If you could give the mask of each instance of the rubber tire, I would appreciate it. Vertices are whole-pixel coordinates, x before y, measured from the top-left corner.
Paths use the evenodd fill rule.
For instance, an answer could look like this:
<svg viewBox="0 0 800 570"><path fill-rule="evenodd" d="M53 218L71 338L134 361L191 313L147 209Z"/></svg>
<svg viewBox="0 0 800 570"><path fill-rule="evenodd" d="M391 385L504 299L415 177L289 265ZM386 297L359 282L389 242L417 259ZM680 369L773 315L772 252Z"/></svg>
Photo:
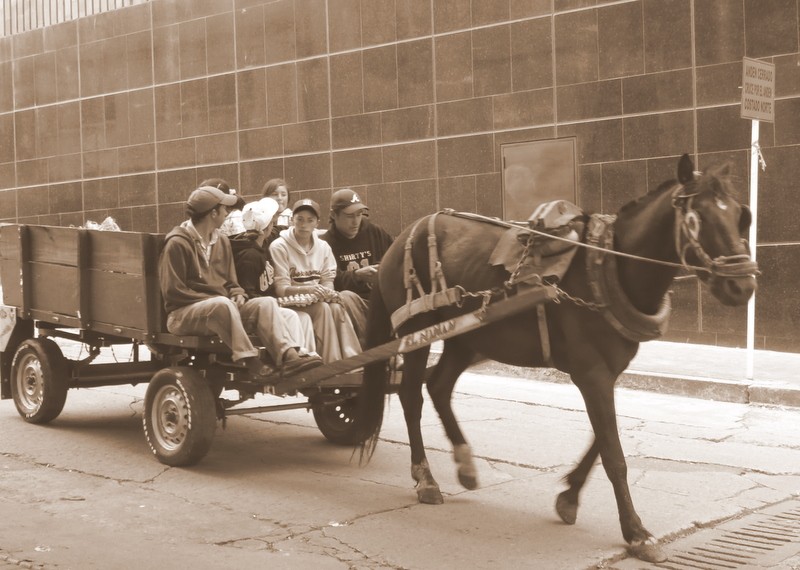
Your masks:
<svg viewBox="0 0 800 570"><path fill-rule="evenodd" d="M312 406L313 415L318 428L327 440L335 444L345 446L353 446L361 443L357 436L354 418L357 406L357 396L354 392L353 396L338 404L320 405Z"/></svg>
<svg viewBox="0 0 800 570"><path fill-rule="evenodd" d="M145 395L143 426L146 439L152 452L161 463L171 466L189 466L197 463L206 455L212 443L216 427L216 416L215 399L210 387L204 378L192 369L187 367L172 367L160 370L151 379Z"/></svg>
<svg viewBox="0 0 800 570"><path fill-rule="evenodd" d="M64 357L59 346L52 340L45 338L37 338L23 341L16 350L12 363L11 380L11 394L18 412L27 422L35 424L44 424L56 419L63 409L67 397L69 371L67 361Z"/></svg>

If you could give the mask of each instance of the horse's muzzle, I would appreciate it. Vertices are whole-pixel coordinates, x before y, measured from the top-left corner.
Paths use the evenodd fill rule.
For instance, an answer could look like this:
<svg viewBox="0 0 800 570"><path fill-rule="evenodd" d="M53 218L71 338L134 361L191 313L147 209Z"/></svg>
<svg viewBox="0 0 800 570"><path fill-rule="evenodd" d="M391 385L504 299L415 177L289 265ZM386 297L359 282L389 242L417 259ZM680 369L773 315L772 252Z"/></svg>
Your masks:
<svg viewBox="0 0 800 570"><path fill-rule="evenodd" d="M713 275L708 279L709 291L723 304L727 306L740 306L746 304L757 288L756 275L727 276Z"/></svg>

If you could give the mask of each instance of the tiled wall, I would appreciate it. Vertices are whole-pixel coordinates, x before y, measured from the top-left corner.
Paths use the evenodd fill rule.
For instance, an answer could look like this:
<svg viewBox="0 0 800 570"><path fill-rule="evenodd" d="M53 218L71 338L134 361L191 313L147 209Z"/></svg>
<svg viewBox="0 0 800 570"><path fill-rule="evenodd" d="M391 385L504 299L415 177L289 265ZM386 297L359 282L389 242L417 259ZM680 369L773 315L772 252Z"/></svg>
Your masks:
<svg viewBox="0 0 800 570"><path fill-rule="evenodd" d="M763 269L757 326L759 346L800 351L796 187L800 174L800 0L156 0L140 5L0 39L0 219L45 224L78 224L112 215L125 230L163 232L182 219L185 195L204 177L220 176L253 197L268 178L288 179L294 197L311 196L327 207L332 189L350 185L363 193L375 220L394 234L420 216L445 207L501 216L501 144L562 137L577 137L580 204L586 209L613 212L623 203L673 176L679 154L692 153L699 167L730 159L746 200L750 122L739 118L742 57L764 58L777 66L776 124L761 124L761 143L768 168L760 174L759 261ZM746 311L720 308L694 281L677 283L671 338L721 344L742 344Z"/></svg>

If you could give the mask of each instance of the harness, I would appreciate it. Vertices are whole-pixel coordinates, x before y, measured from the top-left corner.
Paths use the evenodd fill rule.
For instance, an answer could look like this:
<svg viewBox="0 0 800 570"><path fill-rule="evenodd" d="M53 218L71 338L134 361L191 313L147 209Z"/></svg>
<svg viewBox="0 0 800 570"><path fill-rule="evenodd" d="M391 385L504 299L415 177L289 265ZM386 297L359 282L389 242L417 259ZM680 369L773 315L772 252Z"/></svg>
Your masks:
<svg viewBox="0 0 800 570"><path fill-rule="evenodd" d="M406 303L391 315L392 328L396 331L405 322L418 314L451 305L462 306L465 297L483 297L485 307L494 295L509 294L518 285L555 287L557 293L556 302L565 299L590 310L598 311L617 332L627 339L638 342L659 338L665 333L671 309L670 291L664 296L655 314L642 313L630 302L619 283L617 256L709 274L711 279L759 274L757 263L751 260L747 253L711 258L699 242L701 218L692 207L693 199L699 194L683 194L685 187L680 183L671 192L672 205L675 211L675 246L680 263L650 259L613 250L615 215L594 214L589 217L585 243L575 241L563 232L549 232L522 225L484 216L445 209L430 216L427 222L430 292L425 292L414 266L412 251L416 235L423 218L414 225L405 243L404 260L404 282L406 290ZM486 291L468 292L461 286L448 287L439 258L435 229L437 215L450 215L509 228L502 240L510 234L524 246L513 271L506 266L512 276L500 287ZM568 252L570 262L577 245L587 249L586 267L593 299L588 301L572 296L557 285L559 276L544 284L541 274L529 270L537 266L542 253L533 247L537 236L562 243L560 247L550 249L559 253ZM538 324L545 363L550 366L550 347L544 305L537 305ZM686 253L691 250L703 266L693 266L686 261ZM550 212L549 208L537 208L538 213ZM563 215L558 221L565 224Z"/></svg>

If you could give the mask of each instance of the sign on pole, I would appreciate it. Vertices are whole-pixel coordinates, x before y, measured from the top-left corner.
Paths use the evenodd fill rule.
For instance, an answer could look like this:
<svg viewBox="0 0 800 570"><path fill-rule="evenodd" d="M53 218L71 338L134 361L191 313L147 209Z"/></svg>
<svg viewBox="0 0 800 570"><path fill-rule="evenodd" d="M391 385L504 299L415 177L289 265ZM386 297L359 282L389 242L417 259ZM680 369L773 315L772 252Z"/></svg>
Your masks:
<svg viewBox="0 0 800 570"><path fill-rule="evenodd" d="M743 62L742 97L741 106L741 118L761 121L774 122L775 68L774 64L744 57Z"/></svg>
<svg viewBox="0 0 800 570"><path fill-rule="evenodd" d="M750 190L749 205L752 217L749 232L749 242L752 260L756 262L757 244L758 210L758 168L760 163L762 168L766 166L761 155L759 143L759 121L774 122L775 69L774 64L748 58L743 58L743 68L741 118L751 120L750 175ZM755 292L748 301L747 326L746 378L752 380L754 375Z"/></svg>

